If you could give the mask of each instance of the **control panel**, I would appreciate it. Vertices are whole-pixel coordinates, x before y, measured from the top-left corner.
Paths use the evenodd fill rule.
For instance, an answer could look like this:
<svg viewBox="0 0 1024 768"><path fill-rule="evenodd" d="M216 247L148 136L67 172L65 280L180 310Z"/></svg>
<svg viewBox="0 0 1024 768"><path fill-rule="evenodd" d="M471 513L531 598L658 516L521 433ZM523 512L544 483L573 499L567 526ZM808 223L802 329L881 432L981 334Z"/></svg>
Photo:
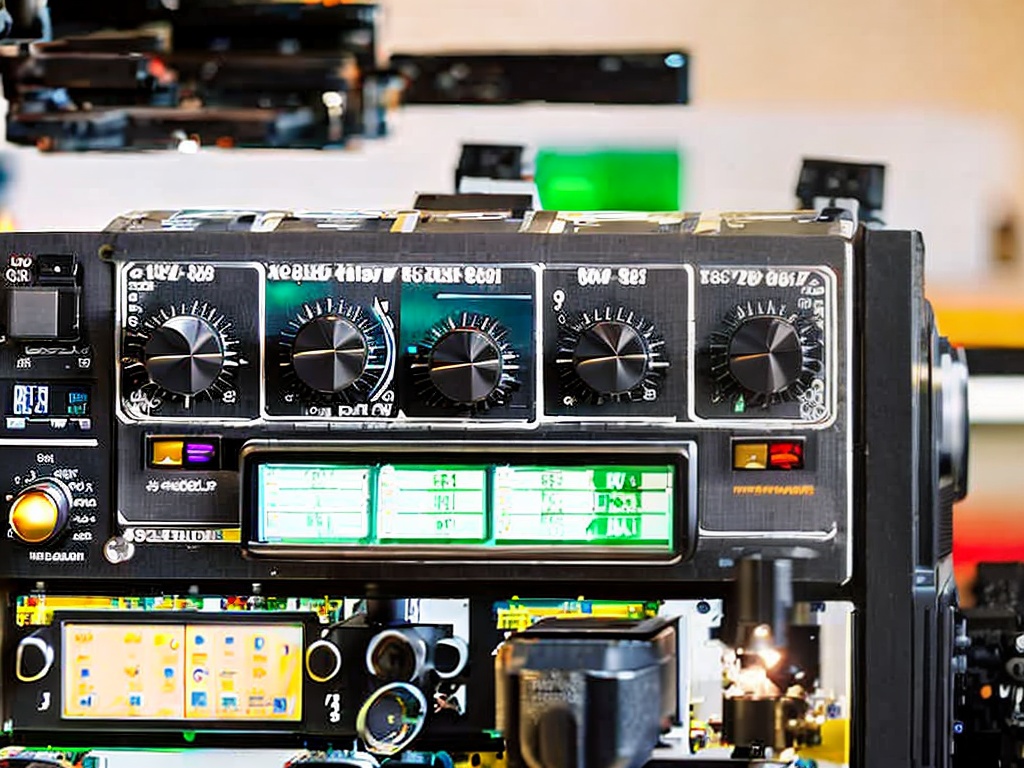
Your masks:
<svg viewBox="0 0 1024 768"><path fill-rule="evenodd" d="M162 610L56 610L42 627L32 624L16 629L9 694L10 714L20 731L82 733L99 730L109 733L210 732L301 733L308 737L359 739L377 756L392 756L420 736L472 734L467 719L450 707L445 714L436 704L465 683L470 647L448 624L402 623L383 627L368 623L359 615L327 625L311 612Z"/></svg>
<svg viewBox="0 0 1024 768"><path fill-rule="evenodd" d="M734 558L750 544L794 559L797 579L838 584L850 577L850 361L855 351L851 320L855 246L843 224L804 217L749 219L747 229L724 219L713 229L690 216L614 218L545 213L511 224L507 218L407 213L388 216L288 215L253 230L167 215L127 216L105 233L86 235L10 235L3 237L0 487L9 515L3 567L12 578L238 578L281 583L329 577L363 583L412 580L425 585L460 579L466 566L485 579L544 581L546 568L577 581L678 583L727 580Z"/></svg>

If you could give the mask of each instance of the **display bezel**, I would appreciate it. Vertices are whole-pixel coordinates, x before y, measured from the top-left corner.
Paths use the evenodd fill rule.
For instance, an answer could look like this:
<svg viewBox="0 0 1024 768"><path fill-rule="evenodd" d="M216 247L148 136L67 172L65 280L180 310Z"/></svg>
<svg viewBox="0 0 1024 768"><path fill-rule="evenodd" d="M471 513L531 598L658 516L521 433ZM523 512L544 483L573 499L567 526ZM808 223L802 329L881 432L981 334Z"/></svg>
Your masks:
<svg viewBox="0 0 1024 768"><path fill-rule="evenodd" d="M578 442L524 442L512 444L495 442L433 443L416 442L370 444L352 441L325 443L306 441L250 441L241 450L242 492L240 496L243 546L247 554L256 557L305 559L310 560L353 559L382 562L443 562L531 563L539 565L592 564L676 564L692 555L697 537L695 444L691 441L675 443L625 442L608 443ZM381 464L432 464L473 465L508 464L577 467L604 464L672 466L674 470L673 496L672 547L586 546L487 545L458 543L433 545L421 543L351 544L337 543L318 545L261 541L259 523L259 466L266 464L289 464L330 464L359 466Z"/></svg>
<svg viewBox="0 0 1024 768"><path fill-rule="evenodd" d="M49 674L59 679L60 693L56 706L58 728L72 730L106 730L118 732L168 730L252 733L291 732L308 728L314 683L308 677L305 666L305 651L309 644L318 637L322 626L316 614L300 612L241 612L139 611L56 611L50 626L55 659L59 660ZM158 626L222 625L302 625L302 644L300 656L302 714L298 720L225 719L129 718L90 718L68 717L64 715L65 680L64 675L65 650L64 646L65 626L71 625ZM183 668L183 675L187 673L187 658Z"/></svg>

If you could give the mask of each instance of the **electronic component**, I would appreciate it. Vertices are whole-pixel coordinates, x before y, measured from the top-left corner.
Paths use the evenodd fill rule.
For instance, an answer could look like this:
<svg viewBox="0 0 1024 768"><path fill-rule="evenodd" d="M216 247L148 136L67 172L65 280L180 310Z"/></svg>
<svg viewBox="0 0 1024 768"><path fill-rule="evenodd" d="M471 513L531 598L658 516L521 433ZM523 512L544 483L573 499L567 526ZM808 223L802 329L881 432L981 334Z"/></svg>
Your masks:
<svg viewBox="0 0 1024 768"><path fill-rule="evenodd" d="M508 737L509 765L616 766L638 768L647 762L660 737L663 725L676 719L676 627L659 618L634 621L579 618L575 619L544 619L514 636L501 649L497 663L499 711L503 714L497 725Z"/></svg>
<svg viewBox="0 0 1024 768"><path fill-rule="evenodd" d="M314 748L353 744L388 759L440 754L455 744L465 755L543 746L549 756L599 764L619 746L638 763L666 724L656 669L668 657L649 635L624 655L652 600L725 601L726 633L738 676L779 653L779 666L758 678L779 690L763 697L739 684L722 713L735 749L782 749L814 742L850 722L849 750L861 767L927 754L937 768L953 735L952 661L956 655L950 556L952 505L967 490L963 359L939 335L922 292L922 249L915 233L857 230L851 220L800 213L743 215L568 213L455 206L453 210L336 212L191 210L126 214L101 233L1 234L0 486L10 530L0 541L0 587L31 590L4 631L10 670L5 721L18 740L66 733L87 741L114 732L123 743L168 742L186 731L217 744L236 738ZM548 724L496 734L493 651L507 639L512 657L526 659L550 679L558 667L637 700L635 724L605 731L570 706L577 689L538 686L529 702ZM812 602L841 607L850 674L839 704L800 687L818 674L816 623L796 611ZM767 597L738 615L727 597L754 557L787 565L794 615L778 622ZM565 631L504 636L533 622L533 600L553 597L556 615L605 610L623 624L581 623ZM468 600L469 639L449 620L420 619L412 605L381 612L381 601L434 597ZM77 337L62 338L63 315L19 311L28 292L77 295ZM321 593L325 584L368 605L359 619L291 603ZM573 667L563 650L579 630L593 658ZM572 724L598 752L592 761L558 735ZM124 593L127 600L79 605L62 598ZM224 690L222 668L253 695ZM707 622L710 604L697 601L689 617ZM227 635L251 649L228 659ZM93 664L96 641L118 651ZM152 604L153 590L187 597ZM514 696L499 719L513 722ZM288 611L255 610L284 600Z"/></svg>
<svg viewBox="0 0 1024 768"><path fill-rule="evenodd" d="M465 557L495 560L546 557L570 560L629 558L656 561L679 556L695 538L685 510L691 502L684 494L692 473L685 454L639 455L629 463L577 463L556 454L539 454L540 444L512 463L513 453L505 451L487 463L471 462L458 446L437 445L431 454L358 463L322 462L316 464L288 461L289 454L252 447L243 459L248 480L242 502L253 511L246 526L251 552L267 556L307 556L314 550L327 557L366 557L406 548L421 557Z"/></svg>

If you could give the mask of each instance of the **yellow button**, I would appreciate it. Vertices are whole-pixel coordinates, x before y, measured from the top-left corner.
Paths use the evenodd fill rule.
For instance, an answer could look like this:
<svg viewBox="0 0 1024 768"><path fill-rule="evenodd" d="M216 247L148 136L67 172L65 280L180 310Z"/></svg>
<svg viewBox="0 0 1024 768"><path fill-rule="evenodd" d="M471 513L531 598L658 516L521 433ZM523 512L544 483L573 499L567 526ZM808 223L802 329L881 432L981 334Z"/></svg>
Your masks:
<svg viewBox="0 0 1024 768"><path fill-rule="evenodd" d="M42 543L52 536L58 525L60 514L57 503L47 494L41 491L29 491L16 499L10 510L9 521L12 529L19 538L28 543Z"/></svg>
<svg viewBox="0 0 1024 768"><path fill-rule="evenodd" d="M151 451L150 462L151 466L175 466L180 467L183 463L183 458L184 442L179 440L153 440L151 444Z"/></svg>
<svg viewBox="0 0 1024 768"><path fill-rule="evenodd" d="M763 470L767 468L768 454L768 443L745 443L735 443L733 447L733 469L738 470Z"/></svg>

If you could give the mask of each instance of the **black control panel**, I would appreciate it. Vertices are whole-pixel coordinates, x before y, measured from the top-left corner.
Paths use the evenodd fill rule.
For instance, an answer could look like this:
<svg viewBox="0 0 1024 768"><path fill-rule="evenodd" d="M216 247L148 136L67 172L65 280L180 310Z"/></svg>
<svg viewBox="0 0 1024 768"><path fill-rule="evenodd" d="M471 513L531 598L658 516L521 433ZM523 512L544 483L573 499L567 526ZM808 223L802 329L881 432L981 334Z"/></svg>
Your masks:
<svg viewBox="0 0 1024 768"><path fill-rule="evenodd" d="M12 673L7 686L8 714L22 731L105 732L165 732L302 733L309 737L360 739L380 755L394 754L416 739L467 731L466 719L437 709L436 697L465 683L470 655L468 645L447 625L419 624L372 625L358 616L326 626L311 612L82 611L57 610L48 626L18 628L13 644Z"/></svg>
<svg viewBox="0 0 1024 768"><path fill-rule="evenodd" d="M797 580L837 585L851 578L851 363L857 348L851 321L857 273L854 242L844 225L798 217L749 219L743 227L691 217L612 217L539 214L521 221L452 214L267 215L239 223L223 215L182 213L127 217L102 234L3 236L0 366L0 490L8 507L9 531L0 546L0 568L9 579L248 579L287 593L289 584L329 577L358 585L412 583L427 591L464 578L537 584L558 580L679 585L728 580L735 558L751 548L793 560Z"/></svg>

